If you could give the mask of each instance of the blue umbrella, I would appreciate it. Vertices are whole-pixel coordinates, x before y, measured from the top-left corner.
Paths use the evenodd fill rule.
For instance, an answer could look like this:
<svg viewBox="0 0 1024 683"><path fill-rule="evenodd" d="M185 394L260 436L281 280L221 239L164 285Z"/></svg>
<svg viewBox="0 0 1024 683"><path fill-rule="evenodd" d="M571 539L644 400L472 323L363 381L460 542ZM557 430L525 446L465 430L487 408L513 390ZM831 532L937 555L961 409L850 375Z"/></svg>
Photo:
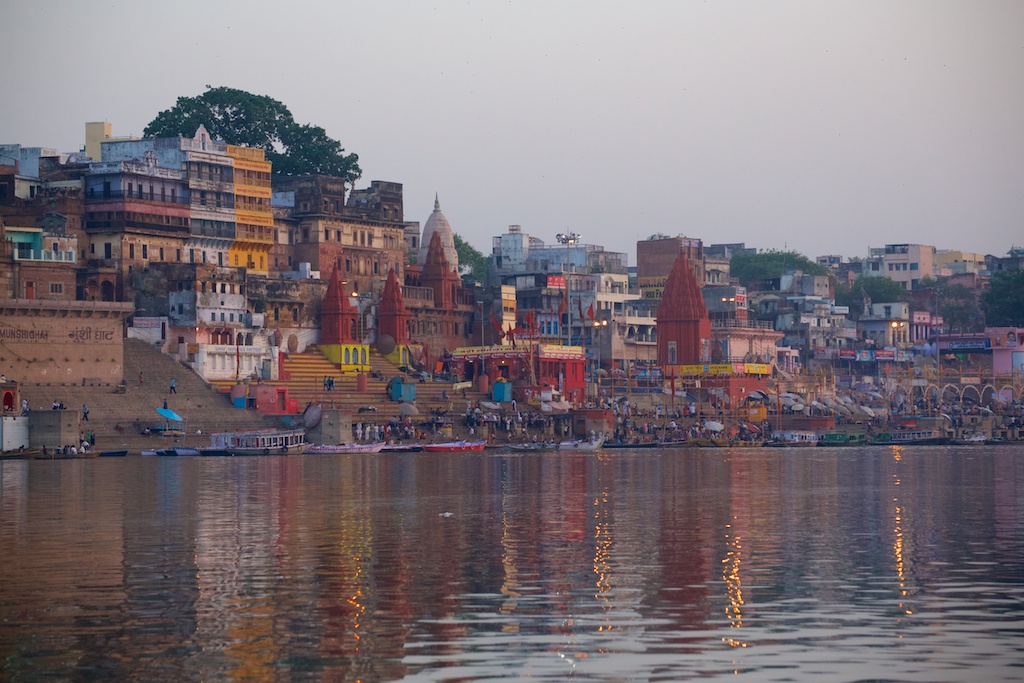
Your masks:
<svg viewBox="0 0 1024 683"><path fill-rule="evenodd" d="M183 421L182 417L172 410L164 408L157 408L156 412L163 417L169 420L179 422Z"/></svg>

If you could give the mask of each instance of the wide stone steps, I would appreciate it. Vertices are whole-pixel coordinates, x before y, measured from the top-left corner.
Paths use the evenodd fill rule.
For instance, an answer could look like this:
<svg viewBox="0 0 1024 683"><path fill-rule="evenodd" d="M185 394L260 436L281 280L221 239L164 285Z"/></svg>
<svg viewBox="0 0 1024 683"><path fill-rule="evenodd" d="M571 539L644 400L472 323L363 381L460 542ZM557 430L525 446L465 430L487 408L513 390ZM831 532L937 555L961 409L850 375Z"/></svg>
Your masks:
<svg viewBox="0 0 1024 683"><path fill-rule="evenodd" d="M170 439L140 436L136 427L151 427L166 422L156 412L167 400L167 406L183 417L186 436L180 443L191 445L208 445L210 432L262 428L279 425L280 422L257 413L233 408L225 395L212 388L193 372L148 343L128 338L124 342L125 383L122 390L115 386L67 386L24 384L20 386L22 397L28 400L31 410L50 410L54 400L62 401L67 409L75 411L80 418L83 403L89 407L89 422L81 422L81 431L94 431L97 448L104 450L128 447L137 453L141 448L154 448L171 443ZM170 394L169 388L171 377L176 380L176 394Z"/></svg>

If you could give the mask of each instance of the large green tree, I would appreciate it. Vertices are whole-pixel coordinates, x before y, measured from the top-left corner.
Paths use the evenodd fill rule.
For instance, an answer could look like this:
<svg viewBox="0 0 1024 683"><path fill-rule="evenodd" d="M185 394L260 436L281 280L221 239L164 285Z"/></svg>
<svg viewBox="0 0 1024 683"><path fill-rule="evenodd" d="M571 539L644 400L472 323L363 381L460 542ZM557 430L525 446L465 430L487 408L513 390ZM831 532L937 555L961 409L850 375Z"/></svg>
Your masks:
<svg viewBox="0 0 1024 683"><path fill-rule="evenodd" d="M467 242L457 234L453 234L454 245L458 256L460 267L466 271L463 278L464 282L484 284L488 280L489 260L482 253Z"/></svg>
<svg viewBox="0 0 1024 683"><path fill-rule="evenodd" d="M933 278L926 276L920 280L914 291L914 299L928 310L941 316L946 329L957 332L966 332L981 331L984 327L984 317L979 305L979 297L973 290L959 283L951 283L947 277Z"/></svg>
<svg viewBox="0 0 1024 683"><path fill-rule="evenodd" d="M730 262L730 274L739 280L740 284L749 288L756 288L762 281L777 278L786 272L792 270L799 270L806 274L817 275L828 275L827 269L795 251L768 250L756 254L738 253L733 255Z"/></svg>
<svg viewBox="0 0 1024 683"><path fill-rule="evenodd" d="M144 137L193 136L200 125L204 125L212 136L233 144L264 149L268 160L272 162L274 175L322 174L343 178L350 183L362 176L357 154L347 154L339 142L328 136L322 127L296 123L288 108L282 103L269 97L231 88L208 86L208 91L196 97L179 97L174 107L159 113L144 129Z"/></svg>
<svg viewBox="0 0 1024 683"><path fill-rule="evenodd" d="M867 294L872 303L894 303L908 300L908 292L898 283L888 277L868 276L862 276L849 286L840 283L835 286L835 300L837 305L850 307L856 311L863 294Z"/></svg>
<svg viewBox="0 0 1024 683"><path fill-rule="evenodd" d="M1002 271L991 277L988 288L981 296L982 307L985 313L987 325L996 327L1007 326L1024 326L1024 270Z"/></svg>

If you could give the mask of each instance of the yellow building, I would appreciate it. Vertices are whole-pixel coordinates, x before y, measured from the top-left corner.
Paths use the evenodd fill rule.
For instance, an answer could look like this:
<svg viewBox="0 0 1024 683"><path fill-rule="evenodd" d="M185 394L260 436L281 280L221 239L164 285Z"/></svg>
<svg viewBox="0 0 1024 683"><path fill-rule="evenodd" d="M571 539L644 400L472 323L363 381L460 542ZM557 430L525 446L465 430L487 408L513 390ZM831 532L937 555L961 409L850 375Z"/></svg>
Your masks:
<svg viewBox="0 0 1024 683"><path fill-rule="evenodd" d="M986 269L985 262L985 256L981 254L955 250L937 250L933 258L934 266L938 269L948 270L950 274L976 273Z"/></svg>
<svg viewBox="0 0 1024 683"><path fill-rule="evenodd" d="M271 162L265 160L265 150L231 145L227 145L227 155L234 160L234 176L236 231L235 240L229 251L229 267L245 267L255 274L268 275L269 254L275 238L273 213L271 203Z"/></svg>
<svg viewBox="0 0 1024 683"><path fill-rule="evenodd" d="M101 146L102 142L126 141L137 140L138 138L130 136L122 137L113 137L112 130L112 123L104 121L102 122L89 122L85 123L85 151L88 156L95 161L101 161Z"/></svg>

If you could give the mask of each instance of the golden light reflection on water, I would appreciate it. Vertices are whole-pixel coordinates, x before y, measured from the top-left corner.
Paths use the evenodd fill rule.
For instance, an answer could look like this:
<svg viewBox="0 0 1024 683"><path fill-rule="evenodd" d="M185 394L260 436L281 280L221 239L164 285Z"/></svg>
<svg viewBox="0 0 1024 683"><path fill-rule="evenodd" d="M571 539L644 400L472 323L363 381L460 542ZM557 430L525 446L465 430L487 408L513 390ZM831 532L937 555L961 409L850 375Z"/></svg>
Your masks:
<svg viewBox="0 0 1024 683"><path fill-rule="evenodd" d="M905 601L909 594L907 586L906 564L904 554L904 521L906 510L902 507L899 495L894 495L892 499L894 524L893 530L894 534L893 549L896 570L898 579L900 596L899 609L904 615L912 615L913 611L906 605ZM898 445L891 446L893 459L897 466L897 470L903 458L903 447ZM893 487L899 487L902 483L899 471L893 471ZM902 633L897 637L902 638Z"/></svg>
<svg viewBox="0 0 1024 683"><path fill-rule="evenodd" d="M722 561L723 567L723 579L726 585L727 605L725 611L731 629L729 634L721 639L731 647L747 647L746 643L736 637L740 634L734 630L743 628L743 617L742 612L744 601L740 571L742 556L742 545L740 537L732 532L732 525L728 524L725 536L727 551L725 557Z"/></svg>
<svg viewBox="0 0 1024 683"><path fill-rule="evenodd" d="M503 580L499 591L505 598L499 608L499 613L506 615L511 615L516 613L521 595L518 575L516 546L510 529L509 510L511 503L506 477L502 484L501 549L501 558L503 573ZM501 630L505 633L518 633L520 629L520 621L516 619L511 619L502 624Z"/></svg>

